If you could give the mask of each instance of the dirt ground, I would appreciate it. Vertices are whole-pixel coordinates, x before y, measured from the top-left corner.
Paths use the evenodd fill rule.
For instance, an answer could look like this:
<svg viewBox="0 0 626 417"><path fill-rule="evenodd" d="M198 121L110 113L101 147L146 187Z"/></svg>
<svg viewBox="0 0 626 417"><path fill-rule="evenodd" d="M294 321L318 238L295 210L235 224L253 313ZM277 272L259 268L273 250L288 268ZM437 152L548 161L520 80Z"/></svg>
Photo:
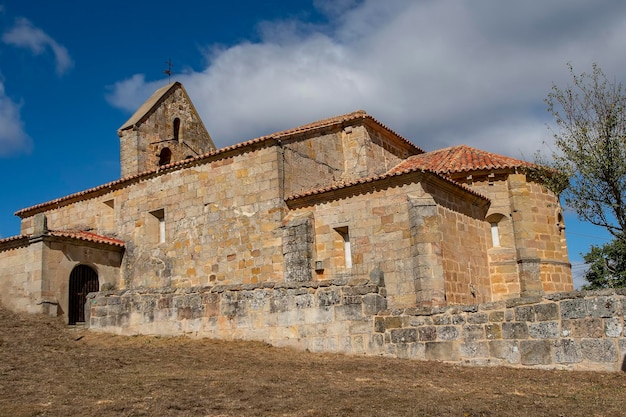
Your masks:
<svg viewBox="0 0 626 417"><path fill-rule="evenodd" d="M0 307L0 416L11 416L359 416L615 416L626 415L626 374L461 367L442 364L374 357L360 357L300 352L253 342L229 342L182 338L126 337L93 333L80 328L69 328L57 319L34 315L16 315Z"/></svg>

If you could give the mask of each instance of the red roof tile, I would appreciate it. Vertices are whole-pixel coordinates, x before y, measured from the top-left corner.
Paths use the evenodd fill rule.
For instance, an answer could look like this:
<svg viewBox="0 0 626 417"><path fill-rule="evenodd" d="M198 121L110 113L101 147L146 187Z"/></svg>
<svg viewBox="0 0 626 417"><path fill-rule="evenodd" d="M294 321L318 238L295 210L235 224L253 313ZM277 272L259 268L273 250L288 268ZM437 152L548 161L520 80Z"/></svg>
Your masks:
<svg viewBox="0 0 626 417"><path fill-rule="evenodd" d="M51 236L71 238L95 243L106 244L119 247L125 247L124 241L117 239L85 231L64 231L50 230L47 234Z"/></svg>
<svg viewBox="0 0 626 417"><path fill-rule="evenodd" d="M29 237L26 235L15 235L17 236L13 236L5 238L0 239L0 244L8 243L9 242L13 242L24 239L26 239Z"/></svg>
<svg viewBox="0 0 626 417"><path fill-rule="evenodd" d="M287 201L291 201L310 196L322 194L327 192L339 190L362 184L372 183L393 177L413 172L417 172L420 171L431 175L477 197L485 200L489 200L489 198L477 192L471 188L463 184L457 182L441 174L429 169L418 167L407 167L403 170L398 170L394 169L384 174L376 176L358 179L347 183L337 183L327 187L314 190L310 190L303 193L290 196L285 199Z"/></svg>
<svg viewBox="0 0 626 417"><path fill-rule="evenodd" d="M85 231L65 231L49 230L46 235L49 236L71 238L91 242L110 245L120 247L125 247L125 243L121 240ZM20 240L28 240L33 236L27 235L18 235L6 238L0 240L0 245L11 242L16 242Z"/></svg>
<svg viewBox="0 0 626 417"><path fill-rule="evenodd" d="M464 145L460 145L417 155L411 156L392 169L389 173L400 172L409 169L425 169L444 174L448 174L461 173L475 171L499 169L511 169L536 166L534 164L524 161L504 156L481 150Z"/></svg>

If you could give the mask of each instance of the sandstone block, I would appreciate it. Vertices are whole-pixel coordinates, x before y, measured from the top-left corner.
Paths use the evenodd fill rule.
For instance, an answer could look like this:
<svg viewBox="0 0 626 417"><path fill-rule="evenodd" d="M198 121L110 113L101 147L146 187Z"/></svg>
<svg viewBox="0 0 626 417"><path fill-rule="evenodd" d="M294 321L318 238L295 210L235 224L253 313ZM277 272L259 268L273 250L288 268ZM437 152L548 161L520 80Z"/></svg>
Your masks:
<svg viewBox="0 0 626 417"><path fill-rule="evenodd" d="M516 322L507 322L502 324L502 339L524 339L528 338L528 327L526 323Z"/></svg>
<svg viewBox="0 0 626 417"><path fill-rule="evenodd" d="M586 300L586 306L590 316L595 317L612 317L616 316L621 309L621 302L613 297L606 297L601 296L595 297Z"/></svg>
<svg viewBox="0 0 626 417"><path fill-rule="evenodd" d="M457 343L450 341L446 341L444 342L426 342L425 347L425 356L426 360L451 361L460 361L460 351L459 346Z"/></svg>
<svg viewBox="0 0 626 417"><path fill-rule="evenodd" d="M582 339L580 343L581 347L581 351L584 358L592 362L616 362L618 359L616 341L613 339Z"/></svg>
<svg viewBox="0 0 626 417"><path fill-rule="evenodd" d="M435 326L422 326L417 329L418 331L418 340L421 341L432 341L436 340L437 336L437 327Z"/></svg>
<svg viewBox="0 0 626 417"><path fill-rule="evenodd" d="M561 324L562 328L562 335L580 338L599 338L603 337L605 332L603 322L603 320L599 318L584 318L580 319L562 320Z"/></svg>
<svg viewBox="0 0 626 417"><path fill-rule="evenodd" d="M437 328L437 334L439 339L442 340L455 340L459 338L459 332L460 334L458 327L454 326L441 326Z"/></svg>
<svg viewBox="0 0 626 417"><path fill-rule="evenodd" d="M559 323L556 321L551 321L549 322L545 322L533 323L529 324L528 329L530 337L535 339L558 338L559 336Z"/></svg>
<svg viewBox="0 0 626 417"><path fill-rule="evenodd" d="M463 339L468 342L473 341L481 340L485 338L485 333L484 329L482 325L475 325L470 324L463 326L462 331Z"/></svg>
<svg viewBox="0 0 626 417"><path fill-rule="evenodd" d="M586 304L585 300L581 299L575 299L573 300L564 300L560 302L561 318L564 319L570 319L583 318L587 316Z"/></svg>
<svg viewBox="0 0 626 417"><path fill-rule="evenodd" d="M489 358L489 345L487 341L472 341L470 342L465 342L460 345L460 353L463 358Z"/></svg>
<svg viewBox="0 0 626 417"><path fill-rule="evenodd" d="M612 317L614 318L605 318L604 321L605 337L613 337L617 338L622 336L623 328L623 322L622 318Z"/></svg>
<svg viewBox="0 0 626 417"><path fill-rule="evenodd" d="M572 339L562 338L553 342L553 346L554 362L557 363L567 364L568 363L577 363L581 362L583 358L581 349L579 343Z"/></svg>
<svg viewBox="0 0 626 417"><path fill-rule="evenodd" d="M543 365L550 364L552 359L552 345L550 341L546 340L522 340L520 343L520 349L521 363L524 365Z"/></svg>
<svg viewBox="0 0 626 417"><path fill-rule="evenodd" d="M417 329L394 329L390 331L391 337L391 343L404 343L415 342L418 340Z"/></svg>
<svg viewBox="0 0 626 417"><path fill-rule="evenodd" d="M539 304L534 306L537 321L542 321L559 320L559 309L557 303L546 303L544 304Z"/></svg>

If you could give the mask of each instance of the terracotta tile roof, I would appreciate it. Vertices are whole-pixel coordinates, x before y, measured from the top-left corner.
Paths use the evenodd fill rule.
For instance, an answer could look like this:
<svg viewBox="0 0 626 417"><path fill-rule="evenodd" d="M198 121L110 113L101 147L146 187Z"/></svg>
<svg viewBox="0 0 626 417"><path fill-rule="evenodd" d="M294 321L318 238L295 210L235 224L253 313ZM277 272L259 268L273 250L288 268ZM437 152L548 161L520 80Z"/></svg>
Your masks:
<svg viewBox="0 0 626 417"><path fill-rule="evenodd" d="M73 200L80 200L89 195L103 194L111 190L118 189L132 182L188 166L204 163L208 160L219 159L233 152L239 152L258 145L269 145L274 144L276 140L285 140L309 132L337 125L346 124L361 120L374 124L388 131L400 141L405 144L416 153L424 153L422 149L416 146L362 110L321 120L294 128L277 132L206 153L198 156L158 167L158 168L123 178L79 192L26 208L20 210L14 213L17 217L26 217L30 215L45 211L48 207L64 205ZM160 95L165 94L161 91Z"/></svg>
<svg viewBox="0 0 626 417"><path fill-rule="evenodd" d="M51 236L70 238L91 242L110 245L120 247L125 247L124 241L117 239L85 231L64 231L50 230L47 234Z"/></svg>
<svg viewBox="0 0 626 417"><path fill-rule="evenodd" d="M102 244L112 245L118 247L125 247L125 243L121 240L85 231L63 231L49 230L46 235L51 236L69 238ZM0 240L0 245L11 242L16 242L20 240L27 240L31 238L31 235L18 235L6 238Z"/></svg>
<svg viewBox="0 0 626 417"><path fill-rule="evenodd" d="M484 200L489 201L489 198L477 192L471 188L463 184L461 184L435 171L419 167L408 167L403 170L393 170L381 175L358 179L347 183L337 183L327 187L308 191L303 193L290 196L285 199L287 202L303 198L326 193L364 184L372 183L414 172L420 172L431 175L439 180L446 182L453 186Z"/></svg>
<svg viewBox="0 0 626 417"><path fill-rule="evenodd" d="M533 164L525 161L512 158L481 150L464 145L460 145L417 155L411 156L392 169L389 173L401 172L407 169L425 169L444 174L462 173L466 172L499 169L511 169L536 166Z"/></svg>
<svg viewBox="0 0 626 417"><path fill-rule="evenodd" d="M0 239L0 245L5 243L12 242L16 242L16 241L29 238L29 236L25 235L15 235L17 236L13 236L5 238Z"/></svg>

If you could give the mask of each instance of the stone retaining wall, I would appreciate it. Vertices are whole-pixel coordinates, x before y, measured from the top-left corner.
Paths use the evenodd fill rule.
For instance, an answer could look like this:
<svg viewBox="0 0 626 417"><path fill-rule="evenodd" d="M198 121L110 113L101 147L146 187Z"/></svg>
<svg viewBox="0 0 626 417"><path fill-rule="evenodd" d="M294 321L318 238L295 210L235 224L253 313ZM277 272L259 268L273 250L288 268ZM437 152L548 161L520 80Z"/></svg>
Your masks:
<svg viewBox="0 0 626 417"><path fill-rule="evenodd" d="M277 346L286 346L320 352L367 353L380 353L382 346L370 346L373 330L373 317L386 307L385 288L364 280L356 282L327 281L304 284L280 284L238 285L183 289L146 289L92 293L87 298L89 316L86 321L91 329L121 334L186 335L194 337L206 337L230 340L239 339L264 341Z"/></svg>
<svg viewBox="0 0 626 417"><path fill-rule="evenodd" d="M258 340L278 346L287 346L319 352L334 352L389 356L421 360L435 360L468 365L525 367L613 371L623 370L626 347L624 332L624 309L626 305L626 290L564 293L475 305L420 309L386 310L385 288L372 281L362 282L325 281L308 283L220 286L185 289L157 290L151 289L103 292L90 294L87 322L92 330L124 334L187 335L195 337Z"/></svg>
<svg viewBox="0 0 626 417"><path fill-rule="evenodd" d="M383 312L374 318L374 334L383 338L386 355L423 360L434 360L473 365L501 365L505 366L614 371L622 370L626 346L623 311L626 302L625 291L606 291L602 292L577 292L552 294L544 297L522 298L488 304L431 309L408 309L392 312Z"/></svg>

